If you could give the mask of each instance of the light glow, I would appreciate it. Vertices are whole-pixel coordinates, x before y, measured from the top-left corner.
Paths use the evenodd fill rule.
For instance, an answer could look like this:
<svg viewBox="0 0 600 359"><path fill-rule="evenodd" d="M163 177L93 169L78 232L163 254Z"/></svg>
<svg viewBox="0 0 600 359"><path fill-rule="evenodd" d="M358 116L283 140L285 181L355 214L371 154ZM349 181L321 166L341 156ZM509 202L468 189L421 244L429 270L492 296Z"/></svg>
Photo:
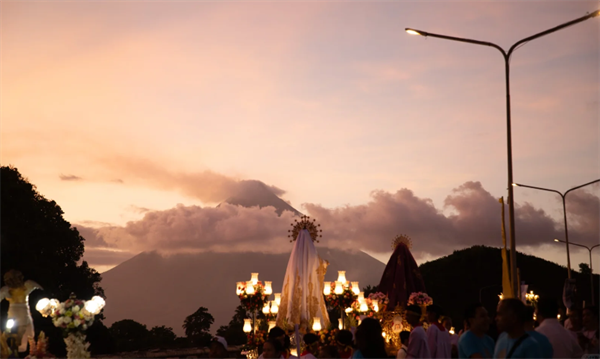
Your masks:
<svg viewBox="0 0 600 359"><path fill-rule="evenodd" d="M277 301L271 301L271 310L270 310L272 314L277 314L278 312L278 306L276 302Z"/></svg>
<svg viewBox="0 0 600 359"><path fill-rule="evenodd" d="M270 307L269 302L266 302L264 306L262 311L263 311L264 314L268 314L270 311Z"/></svg>
<svg viewBox="0 0 600 359"><path fill-rule="evenodd" d="M246 292L247 294L252 295L255 293L254 285L253 285L252 281L247 281Z"/></svg>
<svg viewBox="0 0 600 359"><path fill-rule="evenodd" d="M252 330L252 326L251 319L244 319L244 323L243 330L245 333L250 333Z"/></svg>
<svg viewBox="0 0 600 359"><path fill-rule="evenodd" d="M420 35L422 34L417 31L413 29L406 29L406 31L408 34L415 35Z"/></svg>
<svg viewBox="0 0 600 359"><path fill-rule="evenodd" d="M244 287L245 282L237 282L236 287L236 294L238 297L241 293L242 295L242 289L240 288Z"/></svg>
<svg viewBox="0 0 600 359"><path fill-rule="evenodd" d="M324 282L324 286L323 291L324 295L330 295L331 293L331 282Z"/></svg>
<svg viewBox="0 0 600 359"><path fill-rule="evenodd" d="M253 285L257 285L258 281L258 277L259 273L252 273L251 276L251 281Z"/></svg>
<svg viewBox="0 0 600 359"><path fill-rule="evenodd" d="M341 284L345 284L347 282L345 274L345 271L338 271L338 277L337 282L341 282Z"/></svg>
<svg viewBox="0 0 600 359"><path fill-rule="evenodd" d="M275 293L275 300L274 300L278 307L280 305L281 301L281 293Z"/></svg>
<svg viewBox="0 0 600 359"><path fill-rule="evenodd" d="M343 321L340 317L338 320L338 326L339 330L343 330Z"/></svg>
<svg viewBox="0 0 600 359"><path fill-rule="evenodd" d="M267 295L271 295L273 293L272 288L272 282L270 281L265 281L265 292L263 292Z"/></svg>
<svg viewBox="0 0 600 359"><path fill-rule="evenodd" d="M6 328L10 330L11 329L15 326L15 320L13 319L8 319L6 324Z"/></svg>
<svg viewBox="0 0 600 359"><path fill-rule="evenodd" d="M335 286L334 293L338 295L339 295L343 293L343 290L342 283L338 281L335 282Z"/></svg>
<svg viewBox="0 0 600 359"><path fill-rule="evenodd" d="M316 317L314 317L313 320L313 324L312 329L317 332L322 330L320 318Z"/></svg>
<svg viewBox="0 0 600 359"><path fill-rule="evenodd" d="M357 295L359 294L360 290L359 286L359 282L357 281L353 281L352 283L351 281L352 289L353 293Z"/></svg>

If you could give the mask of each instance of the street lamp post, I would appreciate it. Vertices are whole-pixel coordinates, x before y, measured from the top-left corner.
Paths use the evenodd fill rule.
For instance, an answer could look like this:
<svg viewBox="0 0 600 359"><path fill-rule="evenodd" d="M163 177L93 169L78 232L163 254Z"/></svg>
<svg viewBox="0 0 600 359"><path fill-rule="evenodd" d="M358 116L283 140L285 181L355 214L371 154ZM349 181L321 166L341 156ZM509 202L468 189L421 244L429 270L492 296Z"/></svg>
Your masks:
<svg viewBox="0 0 600 359"><path fill-rule="evenodd" d="M555 242L561 242L586 248L589 252L590 270L590 283L591 293L592 305L596 305L595 304L594 285L592 261L592 250L597 247L600 246L600 244L597 244L591 247L592 248L576 243L572 242L568 243L568 242L557 239L554 239Z"/></svg>
<svg viewBox="0 0 600 359"><path fill-rule="evenodd" d="M513 283L513 290L516 296L519 288L516 278L517 276L514 209L514 199L512 185L513 181L512 160L511 119L509 75L510 71L510 57L515 49L524 43L557 31L578 23L600 15L600 10L596 10L590 14L552 28L520 40L511 46L507 53L502 47L490 42L437 34L409 28L405 29L407 33L414 35L418 35L474 44L493 47L500 51L503 56L505 67L506 112L507 140L508 178L509 219L510 237L511 278Z"/></svg>
<svg viewBox="0 0 600 359"><path fill-rule="evenodd" d="M574 187L566 191L564 194L556 190L552 189L521 184L513 183L512 186L516 186L551 192L557 193L561 196L563 204L564 225L565 233L565 241L562 242L566 243L567 260L568 278L571 279L571 271L570 258L569 243L566 208L566 195L572 191L595 183L600 182L600 179L598 179L593 181Z"/></svg>

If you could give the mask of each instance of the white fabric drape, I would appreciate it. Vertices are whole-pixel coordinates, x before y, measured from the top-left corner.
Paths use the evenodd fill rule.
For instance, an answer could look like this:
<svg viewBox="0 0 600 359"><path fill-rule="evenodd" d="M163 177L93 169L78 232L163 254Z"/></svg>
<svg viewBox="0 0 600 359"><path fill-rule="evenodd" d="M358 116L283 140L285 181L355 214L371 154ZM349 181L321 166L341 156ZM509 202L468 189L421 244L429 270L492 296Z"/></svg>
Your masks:
<svg viewBox="0 0 600 359"><path fill-rule="evenodd" d="M284 279L281 301L277 318L277 325L281 327L285 325L290 327L296 324L308 328L314 317L320 318L322 327L327 329L330 323L323 295L323 282L328 263L319 257L309 232L305 229L300 231L290 256Z"/></svg>

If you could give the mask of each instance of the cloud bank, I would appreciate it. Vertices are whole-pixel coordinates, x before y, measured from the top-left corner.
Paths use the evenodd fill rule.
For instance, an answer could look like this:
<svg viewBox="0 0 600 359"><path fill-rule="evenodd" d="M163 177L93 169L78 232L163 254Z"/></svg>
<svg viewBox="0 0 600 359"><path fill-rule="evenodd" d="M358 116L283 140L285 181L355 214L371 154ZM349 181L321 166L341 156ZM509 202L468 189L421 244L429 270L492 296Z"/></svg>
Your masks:
<svg viewBox="0 0 600 359"><path fill-rule="evenodd" d="M445 201L445 212L435 206L430 199L417 197L410 189L401 189L394 193L383 191L373 191L367 204L330 209L317 204L304 204L305 212L323 225L323 238L320 245L329 247L362 250L381 253L389 251L392 239L398 234L408 234L413 240L413 252L416 257L445 255L455 249L478 244L501 246L501 204L478 182L469 181L455 188ZM126 258L143 251L156 250L164 254L200 251L256 251L274 253L289 251L287 232L295 216L287 210L279 217L274 207L242 207L224 203L220 207L178 206L168 210L146 212L142 220L130 222L124 227L108 226L97 228L77 226L86 241L85 259L91 264L118 264ZM516 205L516 233L519 246L537 246L548 243L554 238L563 238L563 221L557 222L543 210L526 202ZM598 217L600 209L600 198L588 192L581 191L568 200L570 239L583 244L596 243L600 233Z"/></svg>

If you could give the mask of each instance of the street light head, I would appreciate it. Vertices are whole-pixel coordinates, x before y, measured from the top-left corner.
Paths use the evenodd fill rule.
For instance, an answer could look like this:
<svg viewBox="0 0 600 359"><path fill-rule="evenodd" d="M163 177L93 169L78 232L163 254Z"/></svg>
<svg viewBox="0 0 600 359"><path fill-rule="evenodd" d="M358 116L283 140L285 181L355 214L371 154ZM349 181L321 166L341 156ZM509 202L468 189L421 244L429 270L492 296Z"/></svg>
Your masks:
<svg viewBox="0 0 600 359"><path fill-rule="evenodd" d="M512 183L513 188L514 187L518 187L520 185L516 183Z"/></svg>
<svg viewBox="0 0 600 359"><path fill-rule="evenodd" d="M417 30L412 29L408 28L405 29L405 30L408 34L415 35L423 35L422 33Z"/></svg>
<svg viewBox="0 0 600 359"><path fill-rule="evenodd" d="M600 10L596 10L596 11L592 13L592 17L596 17L600 16Z"/></svg>
<svg viewBox="0 0 600 359"><path fill-rule="evenodd" d="M556 242L560 242L560 240L556 239L553 240Z"/></svg>

